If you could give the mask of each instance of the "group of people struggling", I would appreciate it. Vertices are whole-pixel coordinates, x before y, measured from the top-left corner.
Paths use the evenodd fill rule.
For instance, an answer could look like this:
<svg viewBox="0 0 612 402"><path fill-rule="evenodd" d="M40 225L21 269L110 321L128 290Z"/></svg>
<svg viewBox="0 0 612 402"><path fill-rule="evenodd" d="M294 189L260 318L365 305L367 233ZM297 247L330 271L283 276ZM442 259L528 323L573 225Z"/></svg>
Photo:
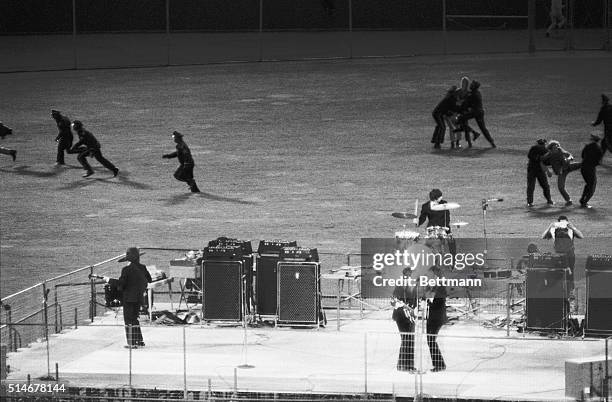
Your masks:
<svg viewBox="0 0 612 402"><path fill-rule="evenodd" d="M92 157L113 173L113 177L117 177L119 169L102 155L101 144L91 132L85 129L83 123L79 120L72 121L59 110L51 110L51 115L57 126L58 133L55 139L57 145L56 166L65 166L65 154L77 154L77 159L85 171L82 177L88 177L94 174L94 171L86 158ZM177 180L186 182L191 192L196 193L200 191L193 177L194 161L189 148L183 139L183 134L175 130L172 135L176 146L176 151L162 155L162 158L178 158L179 166L173 175ZM3 140L5 136L13 134L13 130L0 122L0 136ZM15 162L17 150L0 147L0 154L8 154ZM78 141L73 144L74 138L73 132L77 135Z"/></svg>
<svg viewBox="0 0 612 402"><path fill-rule="evenodd" d="M472 147L472 141L475 141L481 134L470 127L468 123L470 119L474 119L483 135L494 149L496 146L486 126L484 118L485 111L483 106L482 95L480 91L480 82L474 80L470 82L469 77L463 77L459 88L454 85L449 88L444 97L433 110L432 115L436 125L431 141L434 145L434 149L440 149L445 138L446 128L448 124L450 132L451 149L457 149L461 148L460 141L460 134L462 131L466 142L467 140L468 147Z"/></svg>
<svg viewBox="0 0 612 402"><path fill-rule="evenodd" d="M565 206L570 206L574 204L565 188L567 176L573 171L580 170L585 183L579 205L584 208L592 208L589 203L595 192L597 181L596 168L601 162L606 150L612 151L612 107L607 96L602 94L602 105L597 117L591 126L597 126L602 123L604 124L604 136L603 141L598 134L591 134L589 143L583 149L581 154L582 162L575 162L572 154L564 149L559 142L555 140L539 139L535 145L531 147L528 153L527 182L527 206L531 208L533 204L535 185L536 180L541 186L548 205L554 205L551 195L548 179L554 173L557 177L557 184L559 192L565 201ZM547 167L552 167L552 173Z"/></svg>

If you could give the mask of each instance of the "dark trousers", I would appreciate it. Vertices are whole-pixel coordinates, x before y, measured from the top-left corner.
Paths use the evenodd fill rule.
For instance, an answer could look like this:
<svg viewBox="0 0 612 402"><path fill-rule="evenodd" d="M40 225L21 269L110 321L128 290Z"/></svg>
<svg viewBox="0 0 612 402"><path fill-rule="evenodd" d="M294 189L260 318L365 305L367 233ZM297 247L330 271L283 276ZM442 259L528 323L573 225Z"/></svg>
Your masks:
<svg viewBox="0 0 612 402"><path fill-rule="evenodd" d="M409 322L408 320L404 320L397 323L400 334L401 342L397 365L397 370L410 370L415 369L414 362L415 357L414 354L414 334L415 326L414 322Z"/></svg>
<svg viewBox="0 0 612 402"><path fill-rule="evenodd" d="M558 175L557 180L558 189L560 193L566 201L570 201L570 197L565 188L566 179L568 174L573 171L580 169L582 163L576 162L570 163L568 167L566 168Z"/></svg>
<svg viewBox="0 0 612 402"><path fill-rule="evenodd" d="M486 126L484 119L484 112L478 111L474 111L472 112L468 112L461 116L461 125L463 126L465 134L467 140L471 130L467 123L469 119L475 119L480 130L482 134L487 140L491 145L495 145L493 140Z"/></svg>
<svg viewBox="0 0 612 402"><path fill-rule="evenodd" d="M427 319L427 342L429 349L432 362L434 368L441 369L447 368L446 367L444 360L436 340L440 329L444 323L440 320L434 319Z"/></svg>
<svg viewBox="0 0 612 402"><path fill-rule="evenodd" d="M585 182L585 184L582 195L580 201L581 204L586 204L591 199L594 194L596 187L597 182L596 171L596 166L581 166L581 173Z"/></svg>
<svg viewBox="0 0 612 402"><path fill-rule="evenodd" d="M193 173L194 165L192 164L181 164L174 173L174 177L176 180L185 182L188 184L192 191L197 189L197 185L193 177Z"/></svg>
<svg viewBox="0 0 612 402"><path fill-rule="evenodd" d="M602 155L605 154L606 150L610 151L612 154L612 129L605 131L604 138L601 143L602 153Z"/></svg>
<svg viewBox="0 0 612 402"><path fill-rule="evenodd" d="M64 164L65 162L64 157L64 153L69 151L68 150L72 147L72 142L70 141L64 141L60 140L58 143L57 148L57 153L56 162L60 164Z"/></svg>
<svg viewBox="0 0 612 402"><path fill-rule="evenodd" d="M443 117L442 113L433 112L432 115L436 124L432 138L431 142L438 145L444 142L444 140L446 129L446 124Z"/></svg>
<svg viewBox="0 0 612 402"><path fill-rule="evenodd" d="M123 302L123 311L125 328L127 343L132 346L137 346L143 343L143 339L139 323L138 317L140 309L140 302Z"/></svg>
<svg viewBox="0 0 612 402"><path fill-rule="evenodd" d="M104 158L102 154L100 149L89 149L85 151L78 154L77 159L81 164L85 170L89 172L93 170L87 160L89 156L93 157L103 166L109 170L114 172L116 168L111 162Z"/></svg>
<svg viewBox="0 0 612 402"><path fill-rule="evenodd" d="M527 203L532 205L534 195L535 185L536 179L541 187L542 187L544 195L547 201L551 202L551 197L549 184L545 172L540 169L528 169L527 176Z"/></svg>

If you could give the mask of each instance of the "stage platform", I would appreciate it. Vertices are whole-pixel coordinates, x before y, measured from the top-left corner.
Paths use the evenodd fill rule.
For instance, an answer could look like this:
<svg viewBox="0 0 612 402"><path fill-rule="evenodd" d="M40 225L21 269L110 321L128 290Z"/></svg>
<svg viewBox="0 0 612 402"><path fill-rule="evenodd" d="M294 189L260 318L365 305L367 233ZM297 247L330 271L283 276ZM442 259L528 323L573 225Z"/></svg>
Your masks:
<svg viewBox="0 0 612 402"><path fill-rule="evenodd" d="M476 321L464 320L443 327L438 339L448 367L444 372L432 373L428 350L424 338L416 344L416 365L421 368L421 376L395 370L399 344L399 336L388 311L371 312L362 320L357 313L354 318L343 320L339 330L334 319L322 329L277 328L265 325L243 329L238 323L178 325L164 325L143 321L143 331L146 347L132 350L126 348L121 312L110 311L92 323L51 336L49 344L49 370L54 377L56 362L59 369L59 382L77 388L123 389L127 388L185 390L199 394L208 392L233 391L253 393L270 392L301 394L382 394L400 397L412 397L416 394L458 399L559 401L566 400L565 393L565 360L604 355L604 340L541 336L529 333L524 336L514 329L508 338L505 330L486 328ZM46 342L38 342L7 355L11 370L7 381L23 381L29 374L33 381L48 374ZM244 363L254 367L240 368Z"/></svg>

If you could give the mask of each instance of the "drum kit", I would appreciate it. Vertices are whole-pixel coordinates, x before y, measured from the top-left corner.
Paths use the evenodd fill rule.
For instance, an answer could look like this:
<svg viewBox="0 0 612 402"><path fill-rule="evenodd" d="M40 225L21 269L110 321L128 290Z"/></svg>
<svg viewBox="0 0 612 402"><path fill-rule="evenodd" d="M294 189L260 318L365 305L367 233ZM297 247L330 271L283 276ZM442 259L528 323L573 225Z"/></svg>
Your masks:
<svg viewBox="0 0 612 402"><path fill-rule="evenodd" d="M418 241L422 238L427 239L440 239L440 240L452 238L452 235L449 230L449 227L441 226L430 226L426 228L426 233L423 237L419 232L412 231L407 229L405 223L402 230L395 232L395 238L398 240L407 240ZM434 205L430 208L434 211L447 211L454 210L461 207L458 203L451 202L447 203ZM415 213L405 212L393 212L391 215L396 218L413 220L418 217L416 213L418 202L415 205ZM467 222L463 221L451 222L449 226L459 229L469 224Z"/></svg>

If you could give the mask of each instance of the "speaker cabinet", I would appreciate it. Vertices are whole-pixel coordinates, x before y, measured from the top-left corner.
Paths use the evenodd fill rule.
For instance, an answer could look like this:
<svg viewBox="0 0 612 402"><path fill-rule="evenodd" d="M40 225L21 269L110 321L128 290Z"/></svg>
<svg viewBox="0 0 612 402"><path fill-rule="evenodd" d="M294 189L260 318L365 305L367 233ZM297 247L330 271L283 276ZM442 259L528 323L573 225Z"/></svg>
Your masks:
<svg viewBox="0 0 612 402"><path fill-rule="evenodd" d="M318 327L320 316L320 303L319 299L320 283L320 264L312 262L288 262L282 261L278 263L278 316L277 325L300 326L311 326Z"/></svg>
<svg viewBox="0 0 612 402"><path fill-rule="evenodd" d="M534 267L527 270L526 292L527 294L526 306L527 320L527 329L532 330L565 330L568 305L566 295L566 270L563 268L542 268Z"/></svg>
<svg viewBox="0 0 612 402"><path fill-rule="evenodd" d="M202 309L203 321L241 321L243 316L243 308L244 304L243 295L243 266L241 261L203 260L202 286L204 297L204 301Z"/></svg>
<svg viewBox="0 0 612 402"><path fill-rule="evenodd" d="M612 257L596 255L598 256L589 256L586 266L587 308L585 334L588 336L612 336Z"/></svg>
<svg viewBox="0 0 612 402"><path fill-rule="evenodd" d="M277 267L279 260L278 254L276 255L262 255L258 258L257 263L256 292L256 296L257 314L271 316L276 316L277 312L277 300L278 296L277 291Z"/></svg>

